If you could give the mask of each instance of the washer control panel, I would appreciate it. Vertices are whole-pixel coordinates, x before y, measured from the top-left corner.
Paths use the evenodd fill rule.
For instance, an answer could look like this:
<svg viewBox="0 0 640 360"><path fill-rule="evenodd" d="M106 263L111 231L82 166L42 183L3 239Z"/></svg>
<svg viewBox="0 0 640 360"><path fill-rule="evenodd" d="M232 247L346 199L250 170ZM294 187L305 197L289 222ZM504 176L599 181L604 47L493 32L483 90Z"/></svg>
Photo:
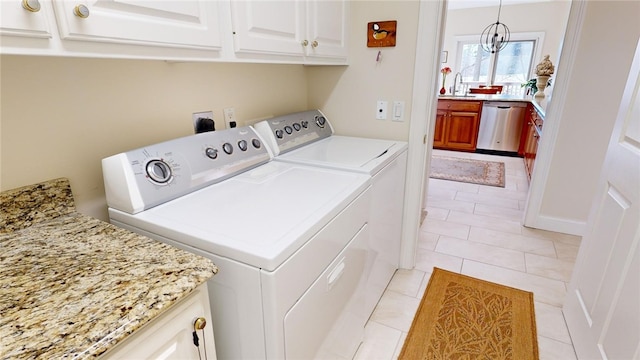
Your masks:
<svg viewBox="0 0 640 360"><path fill-rule="evenodd" d="M268 142L275 155L281 154L318 140L331 136L333 133L333 129L323 113L318 110L311 110L275 117L258 123L254 125L259 134Z"/></svg>
<svg viewBox="0 0 640 360"><path fill-rule="evenodd" d="M270 161L272 156L262 139L252 127L241 127L218 131L206 132L172 140L119 154L103 159L102 164L108 207L133 214L216 183Z"/></svg>

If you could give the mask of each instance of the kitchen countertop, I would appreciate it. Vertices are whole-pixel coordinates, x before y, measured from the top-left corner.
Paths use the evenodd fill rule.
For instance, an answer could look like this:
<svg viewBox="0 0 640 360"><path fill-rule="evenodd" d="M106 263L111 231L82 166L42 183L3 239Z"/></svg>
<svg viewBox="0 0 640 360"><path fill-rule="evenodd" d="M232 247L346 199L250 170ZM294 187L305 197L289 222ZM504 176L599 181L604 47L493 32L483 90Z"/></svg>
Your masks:
<svg viewBox="0 0 640 360"><path fill-rule="evenodd" d="M0 314L0 359L35 358L88 358L100 355L192 292L195 288L217 273L217 267L209 260L76 212L69 182L65 179L57 179L0 193Z"/></svg>
<svg viewBox="0 0 640 360"><path fill-rule="evenodd" d="M519 96L504 94L497 94L493 95L487 94L469 94L465 95L439 95L437 99L450 100L484 101L493 101L516 102L526 102L531 103L540 115L544 118L548 101L546 97L538 98L530 96Z"/></svg>

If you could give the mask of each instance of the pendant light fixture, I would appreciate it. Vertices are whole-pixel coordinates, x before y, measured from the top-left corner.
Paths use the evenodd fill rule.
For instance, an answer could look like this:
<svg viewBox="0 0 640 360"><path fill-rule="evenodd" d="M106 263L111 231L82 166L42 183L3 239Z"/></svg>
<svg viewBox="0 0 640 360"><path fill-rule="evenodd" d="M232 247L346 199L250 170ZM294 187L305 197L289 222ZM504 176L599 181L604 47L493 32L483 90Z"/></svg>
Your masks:
<svg viewBox="0 0 640 360"><path fill-rule="evenodd" d="M500 0L497 21L489 25L483 30L480 41L482 47L484 51L492 53L496 53L505 48L510 38L510 33L509 29L505 24L500 22L500 15L502 3L502 0Z"/></svg>

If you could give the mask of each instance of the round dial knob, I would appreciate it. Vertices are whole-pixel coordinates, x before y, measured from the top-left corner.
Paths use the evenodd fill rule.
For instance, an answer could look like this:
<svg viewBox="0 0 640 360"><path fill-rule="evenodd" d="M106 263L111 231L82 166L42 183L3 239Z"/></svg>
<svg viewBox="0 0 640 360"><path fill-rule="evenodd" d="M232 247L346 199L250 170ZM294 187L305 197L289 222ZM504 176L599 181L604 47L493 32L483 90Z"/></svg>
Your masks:
<svg viewBox="0 0 640 360"><path fill-rule="evenodd" d="M307 128L308 126L308 121L304 120L303 121L302 119L301 124L303 128Z"/></svg>
<svg viewBox="0 0 640 360"><path fill-rule="evenodd" d="M326 119L322 116L317 116L316 119L316 123L319 127L323 128L326 122Z"/></svg>
<svg viewBox="0 0 640 360"><path fill-rule="evenodd" d="M299 123L295 123L292 125L293 127L296 131L300 131L301 129L301 125Z"/></svg>
<svg viewBox="0 0 640 360"><path fill-rule="evenodd" d="M292 126L287 125L284 129L286 133L290 135L291 133L292 135L293 129L290 127Z"/></svg>
<svg viewBox="0 0 640 360"><path fill-rule="evenodd" d="M277 129L276 131L275 129L275 134L277 138L282 139L284 134L282 130L281 129Z"/></svg>
<svg viewBox="0 0 640 360"><path fill-rule="evenodd" d="M167 163L162 160L156 160L158 159L149 161L146 165L146 172L150 180L156 183L161 184L165 184L169 182L172 178L172 171L170 167Z"/></svg>
<svg viewBox="0 0 640 360"><path fill-rule="evenodd" d="M205 149L205 155L211 159L216 159L218 155L218 150L210 147L209 147Z"/></svg>
<svg viewBox="0 0 640 360"><path fill-rule="evenodd" d="M233 153L233 146L229 143L224 143L222 146L223 151L227 154L229 155Z"/></svg>
<svg viewBox="0 0 640 360"><path fill-rule="evenodd" d="M253 140L252 138L252 143L253 147L257 149L261 148L261 144L260 140L254 138Z"/></svg>
<svg viewBox="0 0 640 360"><path fill-rule="evenodd" d="M241 149L239 150L246 151L247 149L247 141L245 140L241 140L239 141L238 142L238 147Z"/></svg>

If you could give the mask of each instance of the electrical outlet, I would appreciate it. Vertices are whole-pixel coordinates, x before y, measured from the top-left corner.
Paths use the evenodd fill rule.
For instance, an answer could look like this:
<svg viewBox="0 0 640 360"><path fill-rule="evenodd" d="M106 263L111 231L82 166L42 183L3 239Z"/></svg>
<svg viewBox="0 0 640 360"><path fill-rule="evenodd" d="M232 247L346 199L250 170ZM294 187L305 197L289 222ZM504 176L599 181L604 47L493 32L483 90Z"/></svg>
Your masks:
<svg viewBox="0 0 640 360"><path fill-rule="evenodd" d="M377 101L376 112L376 119L381 120L386 120L387 118L387 112L388 102L386 101Z"/></svg>
<svg viewBox="0 0 640 360"><path fill-rule="evenodd" d="M227 129L229 128L233 128L237 126L237 122L235 116L235 110L232 106L231 108L226 108L223 110L224 114L224 118L226 125Z"/></svg>
<svg viewBox="0 0 640 360"><path fill-rule="evenodd" d="M203 118L208 119L212 119L213 121L213 112L211 111L205 111L203 112L196 112L192 114L192 119L194 130L194 132L197 132L198 126L198 119Z"/></svg>

